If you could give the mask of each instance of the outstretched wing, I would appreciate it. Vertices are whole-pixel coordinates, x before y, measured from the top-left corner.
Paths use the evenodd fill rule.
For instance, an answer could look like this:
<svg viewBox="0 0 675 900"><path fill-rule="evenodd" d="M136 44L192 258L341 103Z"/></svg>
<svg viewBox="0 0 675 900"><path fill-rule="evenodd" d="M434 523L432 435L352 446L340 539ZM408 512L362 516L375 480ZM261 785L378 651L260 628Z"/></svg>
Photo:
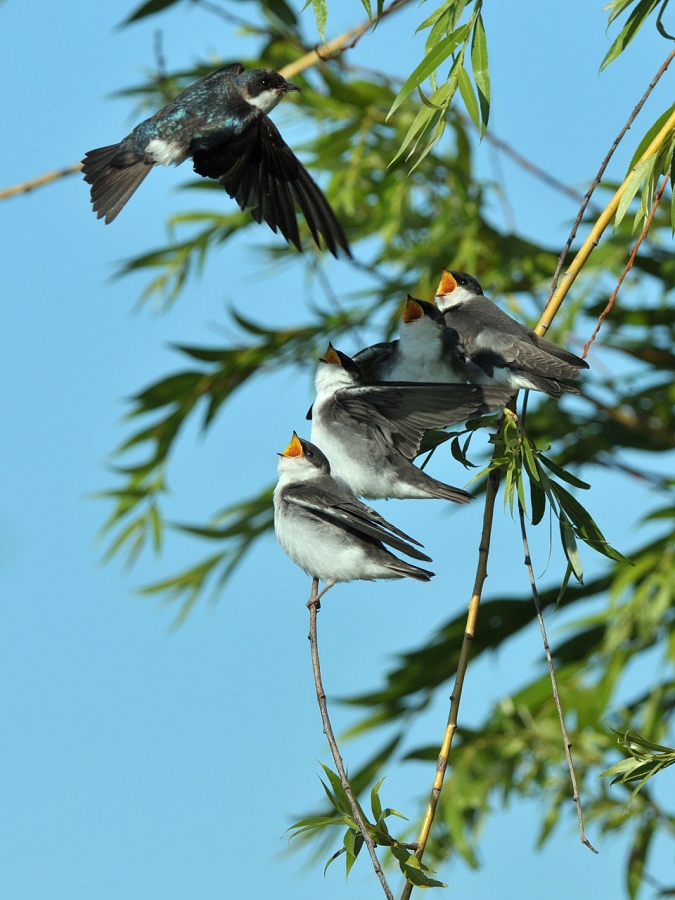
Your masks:
<svg viewBox="0 0 675 900"><path fill-rule="evenodd" d="M417 454L424 434L428 429L446 426L495 409L504 404L513 396L513 391L507 388L462 384L408 383L388 382L345 389L338 392L339 405L352 420L356 420L370 432L376 430L380 432L383 448L392 445L411 461Z"/></svg>
<svg viewBox="0 0 675 900"><path fill-rule="evenodd" d="M332 254L337 256L340 249L351 257L349 245L341 224L319 188L283 139L271 119L258 110L254 110L242 129L225 142L207 150L196 150L193 155L194 169L200 175L216 179L242 209L249 209L257 222L265 221L275 232L280 231L284 238L301 250L295 205L299 207L306 220L315 243L321 248L320 236Z"/></svg>

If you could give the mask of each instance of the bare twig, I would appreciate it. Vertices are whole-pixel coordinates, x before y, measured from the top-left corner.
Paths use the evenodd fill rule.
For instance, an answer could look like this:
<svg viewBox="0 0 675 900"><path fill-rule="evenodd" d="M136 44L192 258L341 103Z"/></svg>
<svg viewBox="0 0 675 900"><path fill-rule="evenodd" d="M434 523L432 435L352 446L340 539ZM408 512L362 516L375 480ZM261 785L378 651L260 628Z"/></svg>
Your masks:
<svg viewBox="0 0 675 900"><path fill-rule="evenodd" d="M634 264L639 249L649 231L662 196L670 179L670 168L664 178L662 183L655 194L653 204L648 215L643 229L630 253L628 260L614 290L610 296L606 305L599 317L594 331L584 347L582 357L585 358L602 325L604 320L611 310L620 289L626 276Z"/></svg>
<svg viewBox="0 0 675 900"><path fill-rule="evenodd" d="M313 578L311 595L307 604L310 614L310 623L309 638L315 687L324 730L341 782L347 796L356 823L362 835L372 861L373 867L388 900L395 900L383 872L375 850L375 846L347 777L341 755L333 732L328 713L326 697L322 683L318 650L317 629L317 614L320 607L320 600L329 588L327 586L320 594L318 590L318 579Z"/></svg>
<svg viewBox="0 0 675 900"><path fill-rule="evenodd" d="M559 257L549 293L548 301L549 303L556 289L561 271L584 214L595 189L600 182L607 166L616 149L642 108L647 99L675 56L675 48L663 63L640 100L633 110L627 121L617 136L611 148L602 162L597 174L585 196L566 243Z"/></svg>
<svg viewBox="0 0 675 900"><path fill-rule="evenodd" d="M466 626L458 663L447 725L437 761L435 777L425 814L417 841L416 858L422 859L436 811L442 788L453 738L457 728L458 714L464 680L468 665L475 636L477 616L484 583L487 577L487 567L495 502L500 482L499 470L495 469L490 472L488 479L478 562L473 592L470 600ZM401 900L409 900L413 889L413 884L407 881L401 894Z"/></svg>
<svg viewBox="0 0 675 900"><path fill-rule="evenodd" d="M548 640L530 554L523 508L519 501L518 508L524 552L524 562L528 572L534 604L542 636L543 644L551 678L553 696L560 723L566 757L573 789L573 797L577 810L580 838L581 842L594 853L599 853L586 837L584 827L581 801L571 751L572 745L567 732L557 682L554 665Z"/></svg>
<svg viewBox="0 0 675 900"><path fill-rule="evenodd" d="M0 201L22 194L28 193L34 189L50 183L70 175L78 173L82 168L82 164L79 162L70 166L49 172L43 174L27 181L0 190Z"/></svg>

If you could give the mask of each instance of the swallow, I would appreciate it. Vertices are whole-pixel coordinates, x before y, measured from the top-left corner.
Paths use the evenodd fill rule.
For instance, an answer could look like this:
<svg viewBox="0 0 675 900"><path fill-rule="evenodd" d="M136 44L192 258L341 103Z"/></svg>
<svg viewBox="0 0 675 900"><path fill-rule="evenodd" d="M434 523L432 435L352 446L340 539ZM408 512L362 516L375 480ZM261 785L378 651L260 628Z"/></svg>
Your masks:
<svg viewBox="0 0 675 900"><path fill-rule="evenodd" d="M493 409L507 402L513 392L502 388L491 388L465 384L389 383L362 384L359 368L351 358L329 345L328 353L320 359L315 378L317 395L313 405L311 439L328 457L334 479L344 489L355 495L372 499L440 498L464 504L473 498L468 492L436 480L412 464L412 459L418 454L424 433L430 429L444 426Z"/></svg>
<svg viewBox="0 0 675 900"><path fill-rule="evenodd" d="M543 392L556 399L564 393L580 394L579 388L567 384L564 380L578 378L581 370L589 367L586 361L535 333L513 319L485 297L478 281L466 273L444 270L436 295L436 304L443 314L447 326L457 333L466 362L468 379L475 384L499 384L509 386L512 390L529 389Z"/></svg>
<svg viewBox="0 0 675 900"><path fill-rule="evenodd" d="M466 366L457 333L447 328L442 313L435 305L408 295L399 330L399 339L391 342L381 342L359 351L353 358L360 370L362 382L383 381L412 382L467 383Z"/></svg>
<svg viewBox="0 0 675 900"><path fill-rule="evenodd" d="M339 487L331 475L330 464L321 450L308 441L301 439L293 431L293 438L280 456L278 467L279 480L274 493L274 516L276 537L286 554L311 577L325 582L326 587L322 594L336 583L357 580L397 579L408 577L427 582L435 574L398 558L386 548L385 544L415 559L430 562L430 558L411 544L422 545L388 522L375 511Z"/></svg>
<svg viewBox="0 0 675 900"><path fill-rule="evenodd" d="M302 250L295 207L296 203L306 220L315 243L321 248L320 237L334 256L340 251L351 257L348 241L340 223L320 189L283 139L268 115L286 93L300 90L298 86L288 82L276 71L261 69L246 70L239 62L218 69L189 86L169 104L138 125L119 143L89 151L82 162L85 181L91 185L91 201L98 218L105 217L106 224L112 222L154 166L180 164L191 156L196 174L217 180L243 210L248 209L259 224L264 219L275 233L279 230L286 240Z"/></svg>

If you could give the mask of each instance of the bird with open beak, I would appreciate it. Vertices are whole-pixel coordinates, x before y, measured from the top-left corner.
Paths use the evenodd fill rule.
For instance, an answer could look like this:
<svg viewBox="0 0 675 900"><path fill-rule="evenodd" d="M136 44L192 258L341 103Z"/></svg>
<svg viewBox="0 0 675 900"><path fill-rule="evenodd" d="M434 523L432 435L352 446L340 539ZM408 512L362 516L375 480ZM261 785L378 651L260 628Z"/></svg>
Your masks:
<svg viewBox="0 0 675 900"><path fill-rule="evenodd" d="M359 351L353 358L360 370L362 382L381 381L459 383L466 383L465 363L456 334L447 328L442 314L435 305L408 295L400 323L398 340L378 343Z"/></svg>
<svg viewBox="0 0 675 900"><path fill-rule="evenodd" d="M586 361L537 334L513 319L485 297L478 281L468 274L444 269L436 295L436 305L443 314L447 327L458 335L460 346L465 356L469 381L476 384L508 385L512 390L529 389L543 392L558 399L563 393L580 393L578 388L565 382L579 378L579 370L589 366Z"/></svg>
<svg viewBox="0 0 675 900"><path fill-rule="evenodd" d="M386 548L385 544L415 559L430 562L430 558L412 545L419 543L389 523L375 511L341 488L332 477L329 462L320 449L294 432L292 440L280 456L278 467L279 479L274 495L274 520L277 540L289 557L309 575L324 582L326 586L322 594L336 583L357 580L397 579L409 577L422 581L429 581L433 573L398 558Z"/></svg>

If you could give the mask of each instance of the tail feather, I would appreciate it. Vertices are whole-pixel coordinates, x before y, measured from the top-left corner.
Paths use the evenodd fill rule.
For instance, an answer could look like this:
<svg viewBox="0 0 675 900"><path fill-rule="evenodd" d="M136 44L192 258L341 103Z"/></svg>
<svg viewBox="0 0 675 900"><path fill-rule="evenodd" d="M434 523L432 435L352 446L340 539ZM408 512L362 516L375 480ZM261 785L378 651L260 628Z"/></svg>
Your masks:
<svg viewBox="0 0 675 900"><path fill-rule="evenodd" d="M427 582L436 574L398 559L394 557L387 567L397 574L393 577L410 577L420 581Z"/></svg>
<svg viewBox="0 0 675 900"><path fill-rule="evenodd" d="M119 144L88 151L83 162L84 180L91 185L91 202L98 219L105 216L105 223L108 224L113 221L148 174L152 166L141 160L124 167L115 166L110 164L118 150Z"/></svg>
<svg viewBox="0 0 675 900"><path fill-rule="evenodd" d="M433 478L415 467L413 467L419 476L415 478L416 484L431 496L459 503L468 503L474 498L470 493L462 489L452 486Z"/></svg>

